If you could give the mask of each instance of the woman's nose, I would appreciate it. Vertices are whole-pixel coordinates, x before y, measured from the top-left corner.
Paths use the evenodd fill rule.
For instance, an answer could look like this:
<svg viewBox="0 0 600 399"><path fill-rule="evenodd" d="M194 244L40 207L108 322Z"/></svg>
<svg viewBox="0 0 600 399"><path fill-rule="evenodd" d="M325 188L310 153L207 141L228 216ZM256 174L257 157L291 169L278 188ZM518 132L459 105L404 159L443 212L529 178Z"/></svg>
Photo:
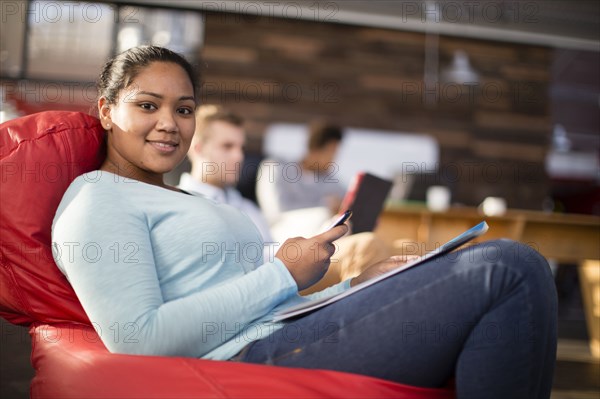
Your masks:
<svg viewBox="0 0 600 399"><path fill-rule="evenodd" d="M178 132L178 126L175 118L172 112L165 110L159 114L159 118L157 122L157 129L168 132Z"/></svg>

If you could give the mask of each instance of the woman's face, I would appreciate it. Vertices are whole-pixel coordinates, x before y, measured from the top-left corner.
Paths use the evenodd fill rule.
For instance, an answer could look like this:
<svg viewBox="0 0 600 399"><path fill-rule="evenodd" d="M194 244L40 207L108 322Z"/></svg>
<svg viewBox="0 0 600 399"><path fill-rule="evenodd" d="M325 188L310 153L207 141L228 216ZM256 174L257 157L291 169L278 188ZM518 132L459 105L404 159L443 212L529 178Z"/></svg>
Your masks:
<svg viewBox="0 0 600 399"><path fill-rule="evenodd" d="M99 110L103 125L109 127L107 159L103 167L120 175L135 178L145 182L162 184L162 175L171 170L180 163L187 153L195 128L195 106L193 86L185 70L177 64L169 62L154 62L141 70L129 86L121 90L115 104L107 104L104 98L99 99Z"/></svg>

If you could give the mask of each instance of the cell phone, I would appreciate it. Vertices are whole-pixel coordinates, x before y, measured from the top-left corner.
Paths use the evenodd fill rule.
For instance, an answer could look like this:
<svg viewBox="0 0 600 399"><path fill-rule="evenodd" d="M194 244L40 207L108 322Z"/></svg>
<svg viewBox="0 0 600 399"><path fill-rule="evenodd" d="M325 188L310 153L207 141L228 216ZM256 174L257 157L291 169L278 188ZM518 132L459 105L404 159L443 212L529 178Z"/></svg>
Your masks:
<svg viewBox="0 0 600 399"><path fill-rule="evenodd" d="M341 225L345 223L352 215L352 211L350 210L346 210L329 228L328 230Z"/></svg>

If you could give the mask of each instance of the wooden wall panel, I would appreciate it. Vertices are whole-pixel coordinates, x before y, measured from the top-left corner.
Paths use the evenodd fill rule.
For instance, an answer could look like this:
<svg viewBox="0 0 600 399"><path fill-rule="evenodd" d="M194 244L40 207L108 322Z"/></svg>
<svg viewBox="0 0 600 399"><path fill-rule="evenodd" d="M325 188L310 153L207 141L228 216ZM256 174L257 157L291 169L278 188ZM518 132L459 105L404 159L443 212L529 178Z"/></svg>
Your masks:
<svg viewBox="0 0 600 399"><path fill-rule="evenodd" d="M436 138L441 146L440 176L433 179L451 186L454 202L477 206L488 194L504 196L512 208L540 209L548 192L548 181L543 166L551 131L548 90L553 50L548 48L450 37L439 37L439 56L440 70L450 63L455 50L467 51L472 65L480 74L480 85L467 87L451 83L440 83L432 90L424 90L425 34L328 23L229 14L209 13L206 18L205 44L202 54L203 60L204 102L223 103L248 118L249 150L259 152L265 127L272 122L304 123L315 117L325 117L344 126L428 134ZM442 171L462 167L461 176L450 183ZM494 170L500 170L499 177L485 176ZM427 102L427 98L434 99L433 105Z"/></svg>

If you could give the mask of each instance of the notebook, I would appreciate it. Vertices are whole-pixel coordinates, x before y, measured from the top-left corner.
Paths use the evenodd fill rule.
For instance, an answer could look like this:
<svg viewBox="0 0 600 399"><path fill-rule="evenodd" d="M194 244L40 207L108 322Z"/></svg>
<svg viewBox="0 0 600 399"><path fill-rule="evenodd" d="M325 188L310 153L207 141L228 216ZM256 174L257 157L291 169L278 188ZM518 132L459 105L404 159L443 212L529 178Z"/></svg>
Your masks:
<svg viewBox="0 0 600 399"><path fill-rule="evenodd" d="M355 176L342 202L340 209L342 211L349 209L353 211L352 222L352 233L370 232L374 230L379 216L384 206L387 197L392 187L392 182L368 173L362 172Z"/></svg>

